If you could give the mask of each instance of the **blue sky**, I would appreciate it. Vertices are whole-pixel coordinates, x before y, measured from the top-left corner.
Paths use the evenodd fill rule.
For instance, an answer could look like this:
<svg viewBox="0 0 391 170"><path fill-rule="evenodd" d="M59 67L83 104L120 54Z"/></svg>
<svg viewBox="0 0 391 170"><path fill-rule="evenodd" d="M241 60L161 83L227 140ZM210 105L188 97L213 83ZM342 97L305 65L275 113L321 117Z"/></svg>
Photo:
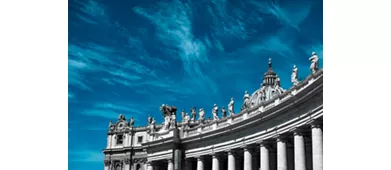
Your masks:
<svg viewBox="0 0 391 170"><path fill-rule="evenodd" d="M160 124L163 120L158 107L163 103L176 106L180 110L185 109L188 113L192 107L204 108L209 117L214 103L227 107L231 96L235 99L235 112L239 111L245 89L251 93L258 88L267 69L268 57L272 58L274 69L281 79L281 83L284 88L289 88L292 67L295 63L299 69L299 77L303 78L310 73L308 59L314 50L320 58L320 67L323 67L323 2L319 0L307 0L291 1L287 0L261 1L231 0L195 0L191 1L177 0L145 0L141 1L129 0L104 1L92 0L69 0L68 74L68 93L69 109L68 124L69 170L97 170L103 168L103 155L100 151L106 146L106 134L109 120L115 121L121 112L128 118L135 117L135 125L146 125L148 113L156 118Z"/></svg>

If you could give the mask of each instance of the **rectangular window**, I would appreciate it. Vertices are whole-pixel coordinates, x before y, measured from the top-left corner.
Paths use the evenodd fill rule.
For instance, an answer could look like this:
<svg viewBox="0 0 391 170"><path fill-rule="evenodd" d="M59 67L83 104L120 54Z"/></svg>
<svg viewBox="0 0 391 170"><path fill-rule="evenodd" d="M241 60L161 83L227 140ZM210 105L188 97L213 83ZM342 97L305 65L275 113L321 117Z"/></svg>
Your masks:
<svg viewBox="0 0 391 170"><path fill-rule="evenodd" d="M142 143L143 139L143 137L142 136L138 136L138 143Z"/></svg>
<svg viewBox="0 0 391 170"><path fill-rule="evenodd" d="M117 135L117 143L115 144L119 145L122 145L123 143L123 135Z"/></svg>

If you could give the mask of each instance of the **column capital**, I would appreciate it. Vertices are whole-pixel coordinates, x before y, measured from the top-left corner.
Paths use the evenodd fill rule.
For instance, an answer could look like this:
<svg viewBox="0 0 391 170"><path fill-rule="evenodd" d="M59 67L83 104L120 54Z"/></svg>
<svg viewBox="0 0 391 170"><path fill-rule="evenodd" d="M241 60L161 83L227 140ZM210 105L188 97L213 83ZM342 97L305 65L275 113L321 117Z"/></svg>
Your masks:
<svg viewBox="0 0 391 170"><path fill-rule="evenodd" d="M294 136L302 136L304 131L305 130L301 127L296 127L290 130L290 132L292 132Z"/></svg>
<svg viewBox="0 0 391 170"><path fill-rule="evenodd" d="M271 145L271 142L267 140L260 140L255 143L258 144L260 147L264 146L265 147L269 145L270 143Z"/></svg>
<svg viewBox="0 0 391 170"><path fill-rule="evenodd" d="M273 137L277 142L286 142L287 140L287 136L283 134L279 134Z"/></svg>
<svg viewBox="0 0 391 170"><path fill-rule="evenodd" d="M233 154L235 152L234 149L230 148L231 149L227 149L223 151L229 154Z"/></svg>
<svg viewBox="0 0 391 170"><path fill-rule="evenodd" d="M147 160L145 163L148 165L152 165L150 166L154 165L154 161Z"/></svg>
<svg viewBox="0 0 391 170"><path fill-rule="evenodd" d="M221 154L220 152L213 152L210 154L208 154L212 156L212 158L218 158L222 155Z"/></svg>
<svg viewBox="0 0 391 170"><path fill-rule="evenodd" d="M321 128L323 123L324 122L317 119L313 119L311 120L307 123L311 125L311 128Z"/></svg>
<svg viewBox="0 0 391 170"><path fill-rule="evenodd" d="M200 160L203 161L204 160L204 156L200 155L199 156L195 156L195 158L198 160L196 161Z"/></svg>
<svg viewBox="0 0 391 170"><path fill-rule="evenodd" d="M173 160L173 158L167 158L167 160L166 158L167 162L171 163Z"/></svg>

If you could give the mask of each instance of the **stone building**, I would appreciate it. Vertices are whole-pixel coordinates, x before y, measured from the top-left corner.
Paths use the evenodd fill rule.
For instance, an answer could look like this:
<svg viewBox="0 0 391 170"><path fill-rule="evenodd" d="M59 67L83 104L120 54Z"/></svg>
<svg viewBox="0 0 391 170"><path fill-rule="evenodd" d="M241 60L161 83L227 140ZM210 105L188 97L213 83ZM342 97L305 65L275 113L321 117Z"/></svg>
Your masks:
<svg viewBox="0 0 391 170"><path fill-rule="evenodd" d="M148 126L140 127L135 127L133 119L127 121L124 116L120 115L118 121L114 124L110 122L107 138L107 147L103 150L104 156L104 170L111 170L226 170L323 170L323 134L322 130L323 114L323 70L313 66L317 60L313 60L311 56L311 74L299 83L297 79L297 67L292 73L292 87L286 90L280 87L278 75L273 71L271 62L269 59L269 68L264 77L261 87L251 94L245 93L242 106L239 113L233 113L233 98L228 106L229 114L223 113L218 115L219 109L215 104L212 112L215 117L211 120L205 119L205 109L200 109L196 120L193 108L191 117L186 113L182 113L183 121L178 123L175 118L182 115L176 113L176 108L172 106L162 105L161 109L165 121L161 124L157 124L153 118L148 117Z"/></svg>

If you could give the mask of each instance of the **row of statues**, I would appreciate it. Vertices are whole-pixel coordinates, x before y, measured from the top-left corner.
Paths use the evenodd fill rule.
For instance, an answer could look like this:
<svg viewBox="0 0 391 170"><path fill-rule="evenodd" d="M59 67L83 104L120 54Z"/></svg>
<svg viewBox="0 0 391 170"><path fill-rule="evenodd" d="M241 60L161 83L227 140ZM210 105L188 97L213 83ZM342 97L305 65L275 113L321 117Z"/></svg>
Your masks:
<svg viewBox="0 0 391 170"><path fill-rule="evenodd" d="M249 108L253 106L258 103L263 102L271 98L269 93L266 92L271 90L274 95L283 93L285 90L282 89L280 83L280 79L277 74L275 76L274 85L272 84L267 85L271 87L265 87L265 79L259 90L254 93L257 101L255 102L252 96L246 90L243 98L243 102L241 110ZM176 107L164 104L159 108L162 112L164 119L162 130L166 130L177 127L176 114ZM186 112L183 109L181 113L182 121L182 125L186 128L190 127L190 123L196 121L197 113L196 107L191 108L191 116ZM312 74L316 73L319 69L319 59L316 53L312 51L312 54L309 60L311 62L310 69ZM228 116L227 111L224 107L221 108L222 118L234 115L234 105L235 101L232 97L228 105ZM295 86L299 84L298 73L298 69L296 65L294 65L292 70L291 79L292 84ZM210 120L205 118L205 110L202 108L200 108L198 114L198 121L202 124ZM212 120L214 121L219 120L219 107L214 103L212 111ZM151 132L155 132L156 126L156 120L149 115L148 118L148 125ZM133 116L126 125L129 127L134 126L134 121ZM121 113L117 121L126 121L125 116ZM114 126L110 120L109 130L111 131L115 129L115 124ZM271 69L271 59L269 59L269 66Z"/></svg>
<svg viewBox="0 0 391 170"><path fill-rule="evenodd" d="M319 69L319 59L316 53L317 52L312 52L312 54L310 58L309 59L310 63L311 61L310 69L312 74L316 73ZM293 68L291 76L291 82L294 84L292 85L297 85L299 84L298 75L298 69L296 65L294 65Z"/></svg>

